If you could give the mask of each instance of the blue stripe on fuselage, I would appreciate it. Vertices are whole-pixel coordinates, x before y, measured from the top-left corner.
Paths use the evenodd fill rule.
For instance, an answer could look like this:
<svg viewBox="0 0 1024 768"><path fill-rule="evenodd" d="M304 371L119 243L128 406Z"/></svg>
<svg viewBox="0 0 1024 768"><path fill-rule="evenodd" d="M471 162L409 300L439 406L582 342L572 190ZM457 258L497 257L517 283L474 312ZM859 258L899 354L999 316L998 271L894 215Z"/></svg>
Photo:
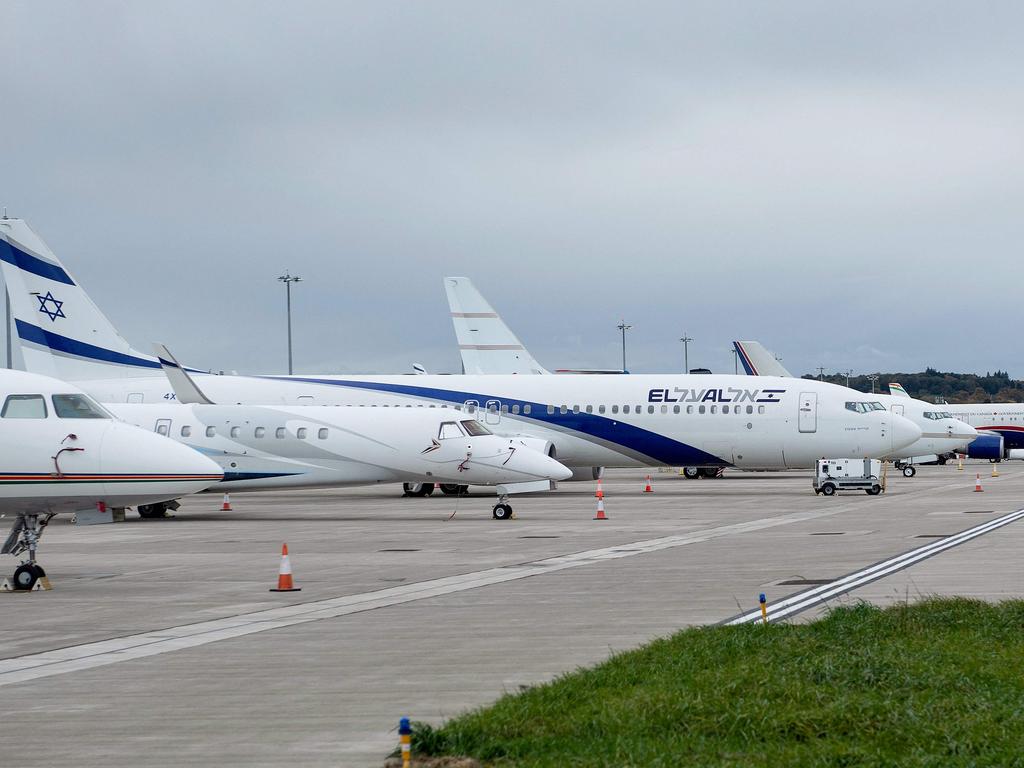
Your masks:
<svg viewBox="0 0 1024 768"><path fill-rule="evenodd" d="M295 381L377 391L462 404L469 400L476 400L483 410L483 404L490 400L495 400L506 406L519 405L521 414L513 414L512 418L530 420L579 433L585 437L595 438L646 456L658 463L675 466L725 466L732 463L694 447L643 428L599 415L568 412L562 415L557 408L551 415L547 411L547 404L483 394L411 385L302 377L282 377L268 376L263 378L281 381ZM525 405L530 405L531 414L522 414Z"/></svg>
<svg viewBox="0 0 1024 768"><path fill-rule="evenodd" d="M76 285L66 271L59 266L43 260L20 249L6 240L0 240L0 260L11 264L26 272L68 285Z"/></svg>

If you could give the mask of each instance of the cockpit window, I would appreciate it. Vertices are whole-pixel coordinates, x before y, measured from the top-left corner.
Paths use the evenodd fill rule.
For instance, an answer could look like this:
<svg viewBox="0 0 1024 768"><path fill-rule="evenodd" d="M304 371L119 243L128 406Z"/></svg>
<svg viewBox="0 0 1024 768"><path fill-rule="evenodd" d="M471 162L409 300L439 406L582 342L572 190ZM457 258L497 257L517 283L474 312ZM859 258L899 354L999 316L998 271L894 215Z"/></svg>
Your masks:
<svg viewBox="0 0 1024 768"><path fill-rule="evenodd" d="M463 437L463 433L456 422L444 422L440 425L439 432L439 439L459 438Z"/></svg>
<svg viewBox="0 0 1024 768"><path fill-rule="evenodd" d="M36 394L18 395L8 396L0 413L0 417L7 418L44 419L48 416L45 401L42 395Z"/></svg>
<svg viewBox="0 0 1024 768"><path fill-rule="evenodd" d="M87 396L82 394L56 394L51 397L55 412L59 418L76 419L103 419L110 418L110 414Z"/></svg>
<svg viewBox="0 0 1024 768"><path fill-rule="evenodd" d="M864 403L858 402L848 401L845 405L846 409L858 413L865 413Z"/></svg>
<svg viewBox="0 0 1024 768"><path fill-rule="evenodd" d="M481 436L494 434L482 424L475 420L464 420L460 422L468 435L471 436Z"/></svg>
<svg viewBox="0 0 1024 768"><path fill-rule="evenodd" d="M845 403L846 409L857 413L867 413L873 411L885 411L885 407L880 402L861 402L849 401Z"/></svg>
<svg viewBox="0 0 1024 768"><path fill-rule="evenodd" d="M931 420L937 420L950 419L954 418L951 413L945 412L924 412L923 414L924 418Z"/></svg>
<svg viewBox="0 0 1024 768"><path fill-rule="evenodd" d="M880 411L884 411L886 410L883 404L879 402L875 401L874 402L866 403L870 410Z"/></svg>

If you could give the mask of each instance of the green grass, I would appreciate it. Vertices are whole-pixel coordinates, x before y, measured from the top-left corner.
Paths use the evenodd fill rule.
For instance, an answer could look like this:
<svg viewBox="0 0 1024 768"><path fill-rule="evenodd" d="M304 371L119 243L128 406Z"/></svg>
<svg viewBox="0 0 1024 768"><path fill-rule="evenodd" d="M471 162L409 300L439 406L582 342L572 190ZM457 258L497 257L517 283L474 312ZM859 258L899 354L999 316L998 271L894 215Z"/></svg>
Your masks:
<svg viewBox="0 0 1024 768"><path fill-rule="evenodd" d="M490 707L465 714L436 729L416 723L413 740L415 755L466 755L492 766L820 766L1024 766L1024 601L996 605L961 599L937 599L883 610L866 605L837 609L818 622L802 625L694 628L516 695L506 695Z"/></svg>

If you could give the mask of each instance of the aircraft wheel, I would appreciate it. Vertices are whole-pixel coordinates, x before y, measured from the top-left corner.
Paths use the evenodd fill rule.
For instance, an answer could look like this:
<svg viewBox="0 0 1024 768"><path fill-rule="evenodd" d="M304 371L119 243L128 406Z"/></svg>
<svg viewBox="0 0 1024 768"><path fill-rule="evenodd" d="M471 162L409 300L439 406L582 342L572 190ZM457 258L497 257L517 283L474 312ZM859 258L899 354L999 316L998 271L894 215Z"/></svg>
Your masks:
<svg viewBox="0 0 1024 768"><path fill-rule="evenodd" d="M836 492L836 486L831 483L827 483L821 487L821 493L826 496L833 496Z"/></svg>
<svg viewBox="0 0 1024 768"><path fill-rule="evenodd" d="M493 518L499 520L507 520L512 518L512 509L510 505L502 503L495 505L492 511Z"/></svg>
<svg viewBox="0 0 1024 768"><path fill-rule="evenodd" d="M403 483L403 496L414 497L426 497L433 493L434 487L434 483Z"/></svg>
<svg viewBox="0 0 1024 768"><path fill-rule="evenodd" d="M942 466L946 465L948 460L946 456L943 455L938 457L938 461L937 463Z"/></svg>
<svg viewBox="0 0 1024 768"><path fill-rule="evenodd" d="M32 563L27 563L20 566L14 571L13 582L15 589L20 590L31 590L39 579L46 575L41 567Z"/></svg>
<svg viewBox="0 0 1024 768"><path fill-rule="evenodd" d="M866 490L867 495L879 495L882 489L881 489L880 485L876 484L871 488Z"/></svg>
<svg viewBox="0 0 1024 768"><path fill-rule="evenodd" d="M468 491L468 485L452 484L441 484L440 487L441 491L446 495L465 495Z"/></svg>
<svg viewBox="0 0 1024 768"><path fill-rule="evenodd" d="M905 477L910 478L915 476L917 472L916 467L909 465L903 468L902 472Z"/></svg>
<svg viewBox="0 0 1024 768"><path fill-rule="evenodd" d="M700 477L702 473L700 468L696 467L684 467L683 470L684 477L688 479L696 479Z"/></svg>
<svg viewBox="0 0 1024 768"><path fill-rule="evenodd" d="M160 504L153 504L151 505L138 505L136 509L140 517L144 519L153 519L165 516L164 507Z"/></svg>

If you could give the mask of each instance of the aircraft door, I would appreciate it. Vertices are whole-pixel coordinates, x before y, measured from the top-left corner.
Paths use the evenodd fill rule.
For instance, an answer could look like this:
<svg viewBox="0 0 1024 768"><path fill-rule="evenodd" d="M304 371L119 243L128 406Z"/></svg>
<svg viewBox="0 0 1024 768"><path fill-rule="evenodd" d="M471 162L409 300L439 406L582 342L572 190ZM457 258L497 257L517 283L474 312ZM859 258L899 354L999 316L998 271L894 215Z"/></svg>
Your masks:
<svg viewBox="0 0 1024 768"><path fill-rule="evenodd" d="M172 419L157 419L155 426L155 433L165 436L169 436Z"/></svg>
<svg viewBox="0 0 1024 768"><path fill-rule="evenodd" d="M485 404L485 423L489 425L496 425L500 424L501 416L501 404L499 400L488 400Z"/></svg>
<svg viewBox="0 0 1024 768"><path fill-rule="evenodd" d="M798 431L802 433L812 433L816 432L817 424L817 393L809 392L800 393L799 403L798 426Z"/></svg>
<svg viewBox="0 0 1024 768"><path fill-rule="evenodd" d="M140 404L144 402L144 393L139 392L137 393L129 393L125 402L130 403Z"/></svg>
<svg viewBox="0 0 1024 768"><path fill-rule="evenodd" d="M904 416L904 406L900 404L893 404L891 407L891 412L895 415Z"/></svg>

